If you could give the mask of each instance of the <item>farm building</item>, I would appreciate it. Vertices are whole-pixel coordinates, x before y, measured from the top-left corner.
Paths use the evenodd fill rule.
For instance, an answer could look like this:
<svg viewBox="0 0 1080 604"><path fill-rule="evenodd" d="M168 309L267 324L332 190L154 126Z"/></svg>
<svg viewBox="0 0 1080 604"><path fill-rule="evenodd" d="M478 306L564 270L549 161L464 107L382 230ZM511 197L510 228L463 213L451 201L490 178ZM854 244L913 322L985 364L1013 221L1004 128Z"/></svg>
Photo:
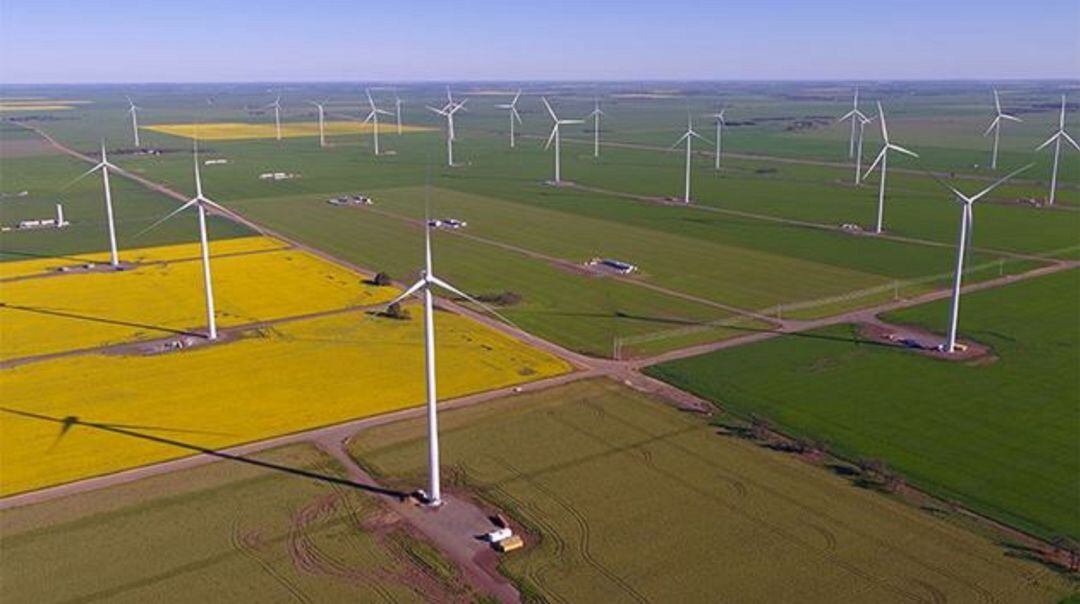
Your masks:
<svg viewBox="0 0 1080 604"><path fill-rule="evenodd" d="M620 274L628 274L638 271L638 266L624 261L607 258L594 258L589 261L588 265L593 266L599 266L611 270Z"/></svg>

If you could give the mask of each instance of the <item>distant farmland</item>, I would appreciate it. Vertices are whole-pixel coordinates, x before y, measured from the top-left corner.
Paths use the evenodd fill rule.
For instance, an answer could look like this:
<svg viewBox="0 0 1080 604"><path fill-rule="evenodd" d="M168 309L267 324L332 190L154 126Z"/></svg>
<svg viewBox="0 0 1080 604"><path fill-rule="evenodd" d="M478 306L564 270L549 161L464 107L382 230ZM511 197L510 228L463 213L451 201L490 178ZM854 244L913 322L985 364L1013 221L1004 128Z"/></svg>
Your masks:
<svg viewBox="0 0 1080 604"><path fill-rule="evenodd" d="M1054 601L1069 592L1066 581L1046 568L1002 556L997 546L960 528L872 492L853 488L847 481L786 455L767 451L751 443L720 436L704 422L607 381L591 381L442 414L444 461L455 481L455 490L473 493L507 510L527 531L528 549L505 556L502 564L529 601L789 601L812 602L863 601ZM353 438L353 455L391 482L412 483L423 476L423 422L410 420L367 430Z"/></svg>
<svg viewBox="0 0 1080 604"><path fill-rule="evenodd" d="M996 359L989 363L955 364L925 358L903 350L877 347L861 342L851 326L841 326L659 365L648 370L655 376L716 401L721 407L743 415L758 414L774 419L786 432L829 441L837 452L853 457L880 457L917 484L997 518L1043 536L1080 535L1080 441L1076 439L1080 416L1075 393L1080 389L1080 363L1075 313L1080 272L1073 270L963 297L960 332L993 348ZM889 320L918 323L942 333L949 312L946 300L891 314Z"/></svg>

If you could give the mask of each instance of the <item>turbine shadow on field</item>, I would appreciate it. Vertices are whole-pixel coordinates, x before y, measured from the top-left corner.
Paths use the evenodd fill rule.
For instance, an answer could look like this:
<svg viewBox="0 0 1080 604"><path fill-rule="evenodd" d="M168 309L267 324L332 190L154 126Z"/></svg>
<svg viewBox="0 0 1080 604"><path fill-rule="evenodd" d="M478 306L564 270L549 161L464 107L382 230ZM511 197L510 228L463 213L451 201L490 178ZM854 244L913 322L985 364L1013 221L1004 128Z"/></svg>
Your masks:
<svg viewBox="0 0 1080 604"><path fill-rule="evenodd" d="M153 325L92 316L45 308L16 305L0 302L0 308L22 311L32 313L87 321L163 332L171 334L198 337L206 337L201 333Z"/></svg>
<svg viewBox="0 0 1080 604"><path fill-rule="evenodd" d="M408 494L398 491L371 485L360 484L340 477L327 475L299 468L295 468L256 459L228 453L177 440L136 431L135 428L148 430L195 433L214 433L191 430L173 429L149 426L134 426L93 422L81 419L76 416L68 416L61 418L4 407L0 407L0 411L27 418L61 424L61 433L57 440L74 427L84 427L180 448L230 461L252 465L262 468L333 484L341 485L376 494L390 496L400 499L406 498Z"/></svg>

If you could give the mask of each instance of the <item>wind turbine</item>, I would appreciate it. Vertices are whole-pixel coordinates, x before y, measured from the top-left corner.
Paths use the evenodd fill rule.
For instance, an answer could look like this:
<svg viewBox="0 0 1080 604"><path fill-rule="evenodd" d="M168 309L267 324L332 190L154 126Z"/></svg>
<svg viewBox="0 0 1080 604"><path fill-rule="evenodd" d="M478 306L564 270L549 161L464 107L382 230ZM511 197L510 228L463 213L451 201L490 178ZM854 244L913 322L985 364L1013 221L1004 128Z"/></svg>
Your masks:
<svg viewBox="0 0 1080 604"><path fill-rule="evenodd" d="M1001 106L998 91L994 88L993 93L995 105L996 115L984 133L984 137L989 135L992 130L994 133L994 139L991 163L991 169L996 171L997 165L998 151L1001 125L1003 120L1007 120L1021 123L1021 119L1003 112Z"/></svg>
<svg viewBox="0 0 1080 604"><path fill-rule="evenodd" d="M606 115L600 108L598 99L594 99L595 106L593 111L586 116L586 120L590 117L594 119L594 149L593 156L598 158L600 153L600 126L601 116Z"/></svg>
<svg viewBox="0 0 1080 604"><path fill-rule="evenodd" d="M275 122L276 140L280 141L282 137L281 135L280 116L280 111L281 107L280 102L280 95L278 95L275 100L275 101L263 107L263 109L273 108L274 112Z"/></svg>
<svg viewBox="0 0 1080 604"><path fill-rule="evenodd" d="M102 177L110 247L110 264L115 268L119 268L119 264L110 182L109 169L119 169L107 159L104 139L101 143L101 161L78 177L73 180L64 187L66 189L83 178L99 170L101 171Z"/></svg>
<svg viewBox="0 0 1080 604"><path fill-rule="evenodd" d="M126 96L129 106L128 112L131 116L134 140L134 144L136 148L141 148L137 118L137 112L140 108L134 104L130 96Z"/></svg>
<svg viewBox="0 0 1080 604"><path fill-rule="evenodd" d="M864 180L880 162L881 172L879 187L879 200L875 233L880 234L883 228L885 189L887 170L887 157L890 150L897 151L918 158L917 154L905 148L891 143L888 136L886 120L880 101L877 104L883 142L881 150L874 161L863 176Z"/></svg>
<svg viewBox="0 0 1080 604"><path fill-rule="evenodd" d="M326 145L324 127L324 119L325 111L324 107L326 103L326 99L322 102L308 102L312 105L316 106L318 110L319 139L320 147L326 148Z"/></svg>
<svg viewBox="0 0 1080 604"><path fill-rule="evenodd" d="M464 106L465 101L455 104L452 102L441 108L426 106L426 108L433 112L446 118L447 122L447 156L448 166L453 167L453 143L455 139L454 124L453 115Z"/></svg>
<svg viewBox="0 0 1080 604"><path fill-rule="evenodd" d="M208 340L217 340L217 333L212 285L208 240L207 236L206 217L207 207L227 215L228 210L203 195L199 166L197 142L197 138L193 143L194 173L196 192L195 196L178 208L157 221L139 233L137 237L157 227L161 224L187 209L193 206L197 209L201 247L206 310L208 323Z"/></svg>
<svg viewBox="0 0 1080 604"><path fill-rule="evenodd" d="M560 130L562 125L580 124L584 123L584 120L560 120L545 97L541 97L546 108L554 123L553 128L544 149L550 148L554 141L555 155L554 178L553 184L557 185L561 185L561 147Z"/></svg>
<svg viewBox="0 0 1080 604"><path fill-rule="evenodd" d="M515 121L521 124L522 120L516 108L516 106L521 94L521 90L518 90L510 103L506 104L501 104L495 105L496 108L509 110L509 124L510 122L509 138L510 148L514 148L516 139L515 132Z"/></svg>
<svg viewBox="0 0 1080 604"><path fill-rule="evenodd" d="M379 124L378 117L380 114L385 115L394 115L389 112L378 108L375 104L369 90L365 90L370 108L370 112L362 123L372 122L373 126L374 142L374 154L379 156Z"/></svg>
<svg viewBox="0 0 1080 604"><path fill-rule="evenodd" d="M688 123L686 132L671 146L672 150L685 141L686 145L686 163L685 172L684 203L691 204L691 175L692 153L692 139L696 137L704 142L709 143L706 139L693 130L691 118L688 111Z"/></svg>
<svg viewBox="0 0 1080 604"><path fill-rule="evenodd" d="M858 108L858 104L859 92L856 86L854 94L852 110L845 114L836 121L840 122L851 119L851 132L849 144L849 157L854 157L855 150L857 122L861 119L866 119L866 117Z"/></svg>
<svg viewBox="0 0 1080 604"><path fill-rule="evenodd" d="M418 280L387 305L398 303L422 291L424 308L424 328L426 383L426 398L429 444L429 488L427 505L436 507L442 504L441 491L438 434L436 368L435 330L433 308L433 289L440 288L469 301L497 317L506 321L499 313L436 276L433 269L429 220L425 219L425 267Z"/></svg>
<svg viewBox="0 0 1080 604"><path fill-rule="evenodd" d="M1032 163L1003 177L978 193L971 196L965 195L949 184L943 183L956 197L961 206L961 218L957 248L956 270L954 279L948 336L945 351L951 354L955 351L957 334L960 293L962 281L964 261L972 235L973 223L973 204L978 200L1010 178L1030 168Z"/></svg>
<svg viewBox="0 0 1080 604"><path fill-rule="evenodd" d="M865 127L876 118L859 117L859 128L855 161L855 165L854 184L857 186L861 184L861 163L863 154L862 150L865 132Z"/></svg>
<svg viewBox="0 0 1080 604"><path fill-rule="evenodd" d="M1055 200L1061 144L1063 139L1070 143L1075 149L1080 150L1080 146L1065 130L1065 116L1066 100L1065 95L1062 95L1061 107L1058 130L1046 141L1036 148L1037 151L1042 149L1054 141L1054 154L1051 185L1048 205L1053 205Z"/></svg>
<svg viewBox="0 0 1080 604"><path fill-rule="evenodd" d="M726 124L724 114L726 111L726 107L717 112L708 116L714 118L716 130L715 133L715 164L714 169L718 171L720 167L722 143L722 129Z"/></svg>
<svg viewBox="0 0 1080 604"><path fill-rule="evenodd" d="M401 113L402 103L401 98L397 94L395 90L395 110L397 131L397 135L401 136L402 132L402 111Z"/></svg>

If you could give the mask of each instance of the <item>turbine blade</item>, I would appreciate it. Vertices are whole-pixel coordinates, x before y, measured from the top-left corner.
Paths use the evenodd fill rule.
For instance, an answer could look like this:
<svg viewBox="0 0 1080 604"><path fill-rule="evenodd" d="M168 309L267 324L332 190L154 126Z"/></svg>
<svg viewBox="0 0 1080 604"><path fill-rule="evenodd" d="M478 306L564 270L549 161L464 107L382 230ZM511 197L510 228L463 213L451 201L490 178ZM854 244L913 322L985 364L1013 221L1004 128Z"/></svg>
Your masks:
<svg viewBox="0 0 1080 604"><path fill-rule="evenodd" d="M995 88L993 91L996 112L999 116L1002 113L1000 101L998 92Z"/></svg>
<svg viewBox="0 0 1080 604"><path fill-rule="evenodd" d="M431 282L439 287L448 291L478 306L490 314L509 324L513 325L513 322L508 319L493 308L437 277L432 274L429 278Z"/></svg>
<svg viewBox="0 0 1080 604"><path fill-rule="evenodd" d="M882 137L885 142L888 143L888 134L885 115L882 107L880 101L877 102L878 111L878 115L881 121L880 123L881 127Z"/></svg>
<svg viewBox="0 0 1080 604"><path fill-rule="evenodd" d="M197 197L197 199L203 206L208 206L212 209L220 213L227 215L232 215L233 213L229 210L223 206L209 198L201 196Z"/></svg>
<svg viewBox="0 0 1080 604"><path fill-rule="evenodd" d="M1075 148L1080 152L1080 147L1077 143L1068 133L1063 130L1061 134L1065 139L1067 141Z"/></svg>
<svg viewBox="0 0 1080 604"><path fill-rule="evenodd" d="M984 137L989 135L994 129L994 128L998 126L1000 122L1001 116L999 115L998 117L994 118L988 127L985 131L983 135Z"/></svg>
<svg viewBox="0 0 1080 604"><path fill-rule="evenodd" d="M1028 164L1010 173L999 179L978 193L970 197L969 203L973 203L997 187L1018 174L1032 167L1035 164Z"/></svg>
<svg viewBox="0 0 1080 604"><path fill-rule="evenodd" d="M540 97L547 110L549 114L554 121L558 122L558 118L546 98L547 97Z"/></svg>
<svg viewBox="0 0 1080 604"><path fill-rule="evenodd" d="M65 191L81 180L106 166L105 162L100 162L90 169L71 180L62 187L60 191Z"/></svg>
<svg viewBox="0 0 1080 604"><path fill-rule="evenodd" d="M887 152L889 146L883 146L881 150L875 159L872 163L866 170L864 174L864 178L870 174L876 167L881 161Z"/></svg>
<svg viewBox="0 0 1080 604"><path fill-rule="evenodd" d="M138 238L150 231L155 229L163 223L185 210L199 202L199 198L193 198L174 210L169 213L146 228L138 232L133 238Z"/></svg>
<svg viewBox="0 0 1080 604"><path fill-rule="evenodd" d="M412 296L426 285L425 279L420 279L406 289L403 293L386 303L387 307L400 302Z"/></svg>
<svg viewBox="0 0 1080 604"><path fill-rule="evenodd" d="M546 143L544 147L546 151L551 145L554 139L559 127L559 123L556 122Z"/></svg>
<svg viewBox="0 0 1080 604"><path fill-rule="evenodd" d="M1037 151L1041 150L1046 147L1053 142L1061 135L1062 131L1059 131L1054 134L1039 146L1034 149Z"/></svg>
<svg viewBox="0 0 1080 604"><path fill-rule="evenodd" d="M999 117L1004 119L1007 120L1015 122L1020 122L1024 121L1021 118L1007 114L1002 113Z"/></svg>
<svg viewBox="0 0 1080 604"><path fill-rule="evenodd" d="M680 137L668 150L673 150L676 148L690 136L690 132L687 132Z"/></svg>
<svg viewBox="0 0 1080 604"><path fill-rule="evenodd" d="M914 157L918 158L919 157L916 153L898 145L893 144L889 143L888 148L908 155Z"/></svg>
<svg viewBox="0 0 1080 604"><path fill-rule="evenodd" d="M523 123L522 119L520 115L514 106L511 106L511 112L514 117L519 124Z"/></svg>

